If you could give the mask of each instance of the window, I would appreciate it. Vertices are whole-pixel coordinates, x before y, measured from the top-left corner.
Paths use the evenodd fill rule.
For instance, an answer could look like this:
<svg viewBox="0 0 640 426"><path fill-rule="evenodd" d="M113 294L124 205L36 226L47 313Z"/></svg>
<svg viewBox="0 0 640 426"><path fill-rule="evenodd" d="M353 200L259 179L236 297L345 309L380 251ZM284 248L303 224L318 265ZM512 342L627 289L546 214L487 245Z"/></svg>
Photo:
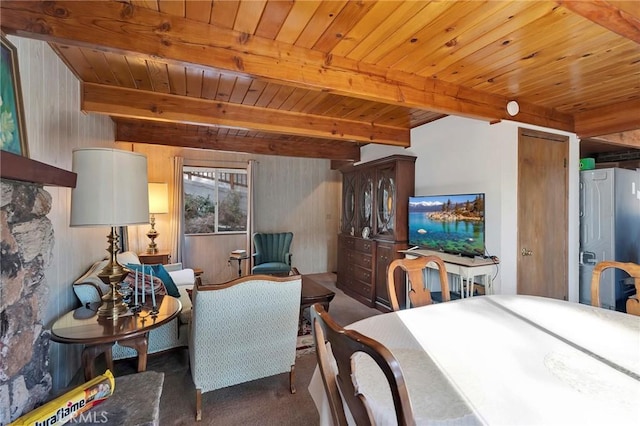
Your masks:
<svg viewBox="0 0 640 426"><path fill-rule="evenodd" d="M247 172L243 169L226 169L202 167L184 167L183 172L185 234L209 234L243 232L247 232L248 191Z"/></svg>

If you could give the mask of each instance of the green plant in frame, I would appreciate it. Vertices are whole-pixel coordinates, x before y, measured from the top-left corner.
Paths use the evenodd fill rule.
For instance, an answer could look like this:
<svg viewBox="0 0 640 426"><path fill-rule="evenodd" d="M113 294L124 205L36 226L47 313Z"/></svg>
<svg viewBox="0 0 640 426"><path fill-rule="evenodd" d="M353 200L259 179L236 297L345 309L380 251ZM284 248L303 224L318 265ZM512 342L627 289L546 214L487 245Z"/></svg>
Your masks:
<svg viewBox="0 0 640 426"><path fill-rule="evenodd" d="M17 60L17 52L15 48L2 33L1 42L0 79L0 146L1 150L24 156L28 156L28 152L25 127L23 119L24 115L22 105L21 91Z"/></svg>

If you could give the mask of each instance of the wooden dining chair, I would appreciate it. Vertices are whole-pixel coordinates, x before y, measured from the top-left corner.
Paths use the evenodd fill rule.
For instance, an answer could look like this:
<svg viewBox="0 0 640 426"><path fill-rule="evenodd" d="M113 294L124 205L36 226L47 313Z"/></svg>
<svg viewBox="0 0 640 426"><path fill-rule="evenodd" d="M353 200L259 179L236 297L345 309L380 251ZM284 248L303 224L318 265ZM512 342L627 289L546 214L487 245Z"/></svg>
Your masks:
<svg viewBox="0 0 640 426"><path fill-rule="evenodd" d="M338 325L324 309L321 304L314 304L311 309L312 320L318 364L330 404L334 424L341 425L347 424L342 397L357 425L372 425L373 421L369 404L365 396L358 392L355 380L354 364L352 358L356 353L361 352L369 355L381 369L387 379L391 392L398 425L415 425L411 404L403 375L398 362L390 351L382 344L354 330L345 329ZM329 341L331 352L336 362L338 373L334 372L326 345Z"/></svg>
<svg viewBox="0 0 640 426"><path fill-rule="evenodd" d="M592 273L591 292L591 302L592 306L600 307L600 278L603 271L609 268L615 268L623 270L631 276L634 280L634 285L637 293L626 301L626 312L629 314L640 316L640 265L629 262L628 263L612 261L603 261L596 264Z"/></svg>
<svg viewBox="0 0 640 426"><path fill-rule="evenodd" d="M441 258L431 255L418 257L414 259L403 258L392 261L387 270L387 280L389 299L393 310L398 311L400 307L396 290L395 273L396 268L400 268L406 272L410 287L409 298L412 306L415 307L427 305L433 303L430 290L425 286L424 277L424 270L430 262L434 262L438 266L442 295L442 301L446 302L450 300L450 296L449 285L445 265Z"/></svg>

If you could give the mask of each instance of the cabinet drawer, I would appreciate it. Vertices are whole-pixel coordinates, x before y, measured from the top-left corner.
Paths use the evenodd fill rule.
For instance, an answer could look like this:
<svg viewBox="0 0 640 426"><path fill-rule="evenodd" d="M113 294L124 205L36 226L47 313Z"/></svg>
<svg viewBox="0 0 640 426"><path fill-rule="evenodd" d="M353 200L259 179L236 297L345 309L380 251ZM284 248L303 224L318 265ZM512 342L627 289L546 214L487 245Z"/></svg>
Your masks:
<svg viewBox="0 0 640 426"><path fill-rule="evenodd" d="M339 272L342 278L349 276L349 277L353 277L355 265L353 265L355 264L350 262L344 261L345 262L340 262L339 267Z"/></svg>
<svg viewBox="0 0 640 426"><path fill-rule="evenodd" d="M355 247L355 241L353 237L340 236L340 243L347 249L354 249Z"/></svg>
<svg viewBox="0 0 640 426"><path fill-rule="evenodd" d="M372 262L372 256L368 254L364 254L360 253L352 257L353 261L356 265L362 266L364 268L371 270Z"/></svg>
<svg viewBox="0 0 640 426"><path fill-rule="evenodd" d="M372 280L372 273L370 269L367 269L357 266L353 269L353 275L356 280L358 280L371 284Z"/></svg>
<svg viewBox="0 0 640 426"><path fill-rule="evenodd" d="M351 274L347 274L340 278L340 283L343 287L351 289L353 286L354 280L352 275Z"/></svg>
<svg viewBox="0 0 640 426"><path fill-rule="evenodd" d="M355 240L355 249L358 251L368 253L372 253L373 241L364 239L357 239L359 240Z"/></svg>
<svg viewBox="0 0 640 426"><path fill-rule="evenodd" d="M365 297L370 300L372 296L372 290L371 292L372 287L366 283L363 282L356 279L357 280L353 280L349 285L349 289L350 288L355 292Z"/></svg>

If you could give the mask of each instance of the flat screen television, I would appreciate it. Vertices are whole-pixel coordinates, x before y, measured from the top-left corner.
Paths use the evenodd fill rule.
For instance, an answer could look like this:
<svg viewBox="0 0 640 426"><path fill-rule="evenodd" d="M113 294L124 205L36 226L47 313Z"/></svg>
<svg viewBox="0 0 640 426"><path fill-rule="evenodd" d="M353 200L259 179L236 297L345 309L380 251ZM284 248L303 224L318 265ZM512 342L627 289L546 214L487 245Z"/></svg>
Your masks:
<svg viewBox="0 0 640 426"><path fill-rule="evenodd" d="M408 210L409 242L410 246L417 246L422 249L426 249L467 256L483 256L485 252L485 194L480 192L475 194L455 194L420 196L410 197Z"/></svg>

